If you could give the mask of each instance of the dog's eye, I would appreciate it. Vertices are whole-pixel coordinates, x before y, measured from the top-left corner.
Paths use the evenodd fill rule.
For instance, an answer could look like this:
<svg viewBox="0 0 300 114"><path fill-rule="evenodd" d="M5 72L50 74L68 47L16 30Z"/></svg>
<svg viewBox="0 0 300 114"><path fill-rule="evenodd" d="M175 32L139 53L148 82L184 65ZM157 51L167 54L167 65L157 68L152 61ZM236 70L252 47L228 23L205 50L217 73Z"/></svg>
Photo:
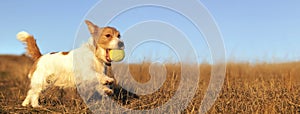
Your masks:
<svg viewBox="0 0 300 114"><path fill-rule="evenodd" d="M116 37L120 38L121 37L120 34Z"/></svg>
<svg viewBox="0 0 300 114"><path fill-rule="evenodd" d="M111 36L112 35L109 34L105 35L107 38L110 38Z"/></svg>

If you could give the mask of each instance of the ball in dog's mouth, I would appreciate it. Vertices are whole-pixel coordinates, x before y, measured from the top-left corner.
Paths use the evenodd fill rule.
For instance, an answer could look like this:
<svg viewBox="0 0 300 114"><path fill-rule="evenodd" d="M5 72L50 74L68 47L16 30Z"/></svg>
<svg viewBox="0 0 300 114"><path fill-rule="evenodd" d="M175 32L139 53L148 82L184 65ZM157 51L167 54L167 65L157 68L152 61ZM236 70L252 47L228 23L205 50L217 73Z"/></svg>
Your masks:
<svg viewBox="0 0 300 114"><path fill-rule="evenodd" d="M106 49L106 58L108 62L119 62L123 60L125 56L125 54L124 50L116 49Z"/></svg>

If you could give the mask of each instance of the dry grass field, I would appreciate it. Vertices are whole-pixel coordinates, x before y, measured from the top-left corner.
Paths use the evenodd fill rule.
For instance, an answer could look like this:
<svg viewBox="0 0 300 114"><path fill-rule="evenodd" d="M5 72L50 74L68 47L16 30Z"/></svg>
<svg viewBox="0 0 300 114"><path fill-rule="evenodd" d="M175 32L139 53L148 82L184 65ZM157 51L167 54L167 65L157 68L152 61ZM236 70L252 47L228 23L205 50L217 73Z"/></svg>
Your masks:
<svg viewBox="0 0 300 114"><path fill-rule="evenodd" d="M232 62L227 64L226 77L220 95L208 113L268 113L300 113L300 62L280 63L277 64L261 63L252 64L248 63L236 63ZM26 75L33 62L25 56L1 55L0 58L0 113L92 113L76 91L76 89L62 89L53 87L48 89L43 92L39 100L42 108L21 107L21 104L24 99L29 88L30 81ZM150 109L161 106L169 100L174 94L178 87L178 83L181 78L180 73L180 65L176 64L166 64L167 77L165 82L161 88L154 93L147 95L133 95L120 88L115 88L115 95L111 96L114 100L124 107L136 110ZM194 86L198 86L196 95L189 104L186 110L182 111L182 113L195 113L198 111L210 79L211 67L209 64L202 64L198 67L193 68L200 68L200 81ZM150 78L148 71L149 63L145 63L141 64L136 64L128 65L131 73L136 81L143 83L147 82Z"/></svg>

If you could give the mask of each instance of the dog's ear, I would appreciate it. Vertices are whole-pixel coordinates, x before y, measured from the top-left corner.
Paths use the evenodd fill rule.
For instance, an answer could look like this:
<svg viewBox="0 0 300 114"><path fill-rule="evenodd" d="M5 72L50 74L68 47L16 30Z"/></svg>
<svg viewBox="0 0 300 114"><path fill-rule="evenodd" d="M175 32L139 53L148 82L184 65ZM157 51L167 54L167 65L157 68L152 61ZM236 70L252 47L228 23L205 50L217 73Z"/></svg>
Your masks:
<svg viewBox="0 0 300 114"><path fill-rule="evenodd" d="M85 22L87 25L91 35L93 39L93 44L97 50L98 45L97 47L98 38L98 35L100 35L102 30L103 29L98 27L98 26L94 24L90 21L89 20L85 20Z"/></svg>
<svg viewBox="0 0 300 114"><path fill-rule="evenodd" d="M89 30L92 35L96 33L98 28L100 28L98 26L94 24L90 21L89 20L85 20L85 22L87 25Z"/></svg>

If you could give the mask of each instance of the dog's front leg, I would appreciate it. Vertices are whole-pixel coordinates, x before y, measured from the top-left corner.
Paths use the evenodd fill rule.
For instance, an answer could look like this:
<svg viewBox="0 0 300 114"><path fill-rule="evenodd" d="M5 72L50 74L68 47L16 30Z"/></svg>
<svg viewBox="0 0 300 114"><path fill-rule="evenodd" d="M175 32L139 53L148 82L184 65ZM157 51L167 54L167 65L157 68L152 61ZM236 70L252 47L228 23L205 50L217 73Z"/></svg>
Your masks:
<svg viewBox="0 0 300 114"><path fill-rule="evenodd" d="M109 95L112 95L113 94L113 90L110 88L109 87L110 85L114 83L114 79L109 77L103 73L100 74L99 72L98 76L100 81L100 88L99 89L103 91L105 93Z"/></svg>
<svg viewBox="0 0 300 114"><path fill-rule="evenodd" d="M114 79L109 77L103 73L99 74L100 83L103 85L109 85L113 84L115 80Z"/></svg>
<svg viewBox="0 0 300 114"><path fill-rule="evenodd" d="M111 88L110 89L108 85L104 85L100 84L98 88L97 86L97 91L101 93L104 93L108 95L112 95L114 93L112 89Z"/></svg>

